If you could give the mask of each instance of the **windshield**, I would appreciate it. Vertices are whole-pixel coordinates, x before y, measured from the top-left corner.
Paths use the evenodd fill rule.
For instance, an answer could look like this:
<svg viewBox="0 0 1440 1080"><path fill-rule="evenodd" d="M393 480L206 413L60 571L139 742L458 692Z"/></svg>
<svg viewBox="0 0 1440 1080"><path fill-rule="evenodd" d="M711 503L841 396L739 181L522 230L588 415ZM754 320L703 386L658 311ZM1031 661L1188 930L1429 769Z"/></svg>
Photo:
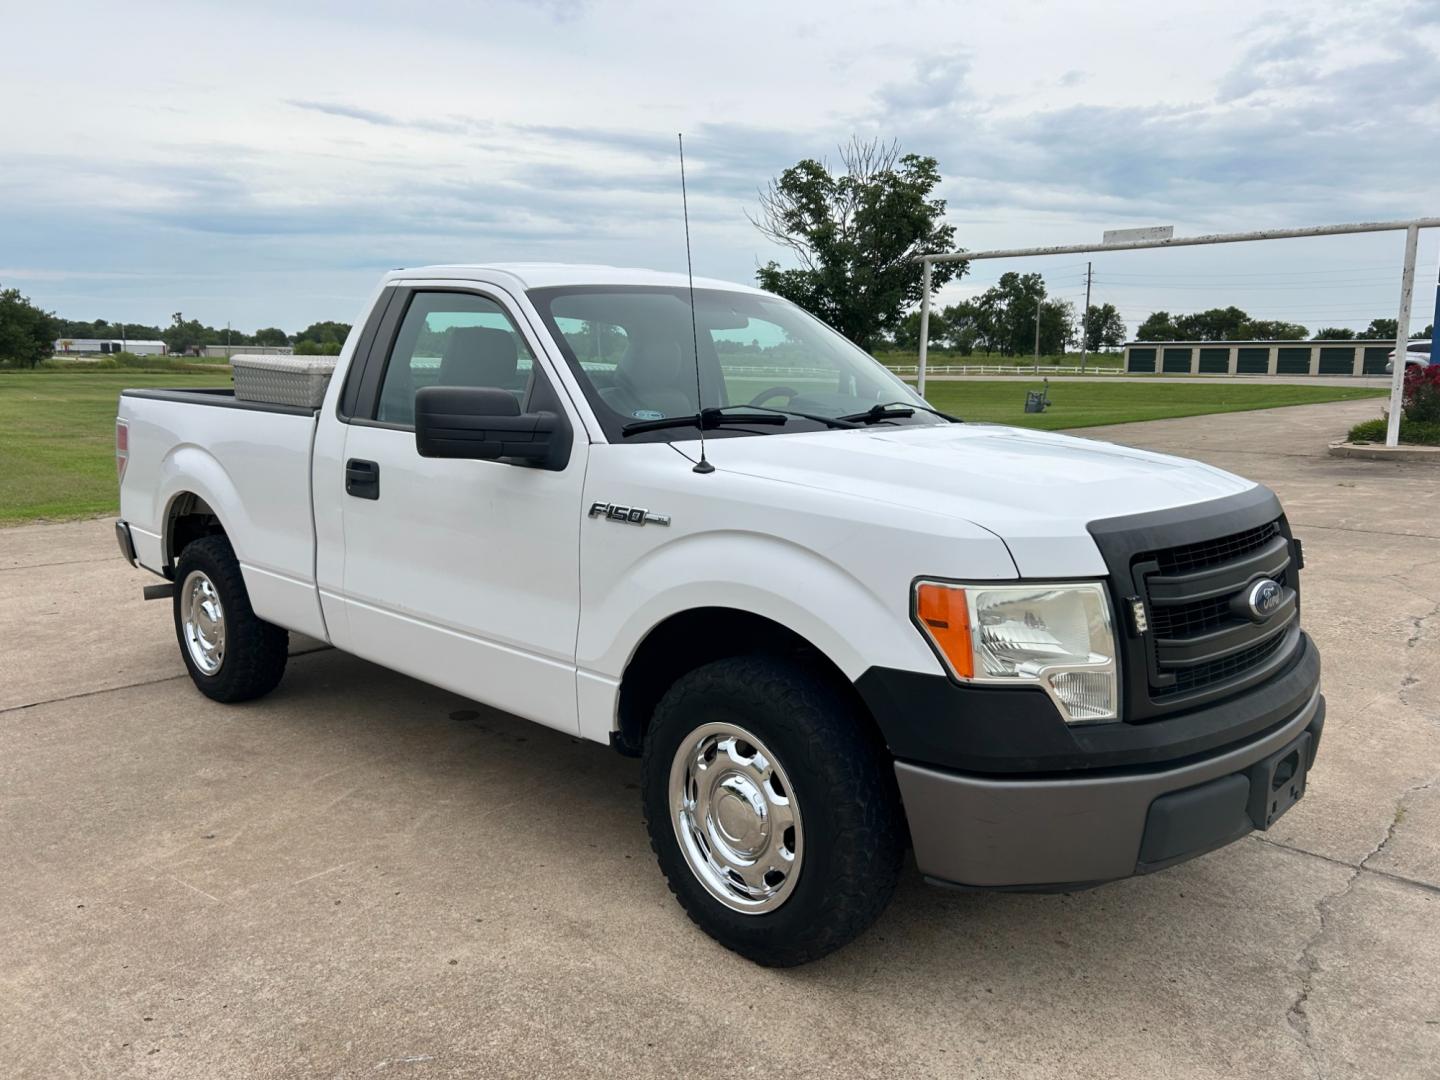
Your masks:
<svg viewBox="0 0 1440 1080"><path fill-rule="evenodd" d="M694 294L700 394L699 401L688 291L683 288L636 286L584 286L530 290L529 295L576 374L609 439L626 439L626 425L697 414L701 409L732 408L738 413L775 410L791 414L782 425L729 424L707 431L716 438L826 429L824 418L840 418L892 403L898 408L880 423L931 424L946 422L924 411L924 400L869 355L795 305L771 295L699 288ZM626 442L693 437L695 425L648 431L631 431ZM901 405L917 408L908 416Z"/></svg>

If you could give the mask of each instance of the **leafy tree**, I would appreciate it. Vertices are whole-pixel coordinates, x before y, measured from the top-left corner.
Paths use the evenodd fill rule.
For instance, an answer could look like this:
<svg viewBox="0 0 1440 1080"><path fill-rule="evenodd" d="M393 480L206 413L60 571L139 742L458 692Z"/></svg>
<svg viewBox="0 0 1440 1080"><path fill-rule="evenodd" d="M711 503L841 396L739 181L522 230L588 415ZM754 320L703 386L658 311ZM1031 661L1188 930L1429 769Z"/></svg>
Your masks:
<svg viewBox="0 0 1440 1080"><path fill-rule="evenodd" d="M1177 316L1173 321L1180 340L1213 341L1241 340L1251 335L1247 329L1250 321L1248 314L1234 305L1224 308L1214 308L1188 315Z"/></svg>
<svg viewBox="0 0 1440 1080"><path fill-rule="evenodd" d="M922 297L922 269L914 260L916 255L952 251L955 229L942 223L946 201L929 197L941 179L935 158L900 153L899 144L855 139L840 149L842 171L832 173L827 163L807 158L782 172L760 195L759 214L749 219L767 239L789 249L802 265L785 270L772 260L756 272L760 286L797 303L864 348L895 328ZM964 263L936 263L932 270L932 287L937 288L965 272Z"/></svg>
<svg viewBox="0 0 1440 1080"><path fill-rule="evenodd" d="M1309 333L1305 326L1280 320L1257 320L1247 323L1245 327L1246 332L1240 336L1253 340L1304 340Z"/></svg>
<svg viewBox="0 0 1440 1080"><path fill-rule="evenodd" d="M1043 300L1040 307L1040 350L1043 355L1059 355L1065 353L1076 340L1076 317L1074 305L1071 301L1053 300Z"/></svg>
<svg viewBox="0 0 1440 1080"><path fill-rule="evenodd" d="M214 331L194 319L185 319L182 312L175 312L171 318L171 325L161 332L161 337L171 354L182 355L198 350L204 345L211 342Z"/></svg>
<svg viewBox="0 0 1440 1080"><path fill-rule="evenodd" d="M1151 342L1181 340L1180 335L1170 314L1165 311L1158 311L1152 313L1140 326L1137 331L1137 340Z"/></svg>
<svg viewBox="0 0 1440 1080"><path fill-rule="evenodd" d="M970 356L984 336L984 327L978 305L974 302L967 300L945 308L941 314L947 341L950 347L957 350L966 356Z"/></svg>
<svg viewBox="0 0 1440 1080"><path fill-rule="evenodd" d="M1106 303L1098 306L1093 306L1086 312L1084 320L1084 331L1085 347L1088 352L1097 352L1105 348L1115 348L1124 344L1127 334L1126 322L1112 303Z"/></svg>
<svg viewBox="0 0 1440 1080"><path fill-rule="evenodd" d="M1353 340L1356 336L1354 329L1333 327L1323 327L1316 332L1314 340Z"/></svg>
<svg viewBox="0 0 1440 1080"><path fill-rule="evenodd" d="M16 288L0 290L0 360L33 368L41 361L53 355L56 321L52 313L45 312L35 305Z"/></svg>
<svg viewBox="0 0 1440 1080"><path fill-rule="evenodd" d="M342 346L341 342L331 341L318 342L306 339L308 340L297 340L294 349L294 355L308 356L327 355L331 356L340 354Z"/></svg>
<svg viewBox="0 0 1440 1080"><path fill-rule="evenodd" d="M268 346L285 346L289 344L288 336L279 328L270 327L257 330L252 337L253 343L257 345Z"/></svg>
<svg viewBox="0 0 1440 1080"><path fill-rule="evenodd" d="M1373 318L1362 336L1366 338L1395 340L1397 333L1397 320L1393 318Z"/></svg>
<svg viewBox="0 0 1440 1080"><path fill-rule="evenodd" d="M896 348L907 351L918 351L920 335L921 313L917 310L904 315L896 325L891 334L891 340ZM932 308L929 319L929 343L933 346L942 346L946 344L950 332L944 312Z"/></svg>
<svg viewBox="0 0 1440 1080"><path fill-rule="evenodd" d="M309 342L319 345L333 344L336 348L334 353L322 353L317 355L337 355L351 329L350 324L333 321L315 322L296 334L294 340L297 346L302 342Z"/></svg>

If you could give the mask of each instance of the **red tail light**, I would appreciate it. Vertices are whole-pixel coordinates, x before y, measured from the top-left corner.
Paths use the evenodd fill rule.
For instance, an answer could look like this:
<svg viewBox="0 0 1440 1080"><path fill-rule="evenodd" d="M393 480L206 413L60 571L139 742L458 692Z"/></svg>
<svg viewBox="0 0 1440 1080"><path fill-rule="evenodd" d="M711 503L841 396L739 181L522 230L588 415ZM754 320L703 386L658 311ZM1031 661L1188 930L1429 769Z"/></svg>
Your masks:
<svg viewBox="0 0 1440 1080"><path fill-rule="evenodd" d="M128 460L128 424L126 420L117 417L115 432L115 454L117 474L117 480L123 481L123 478Z"/></svg>

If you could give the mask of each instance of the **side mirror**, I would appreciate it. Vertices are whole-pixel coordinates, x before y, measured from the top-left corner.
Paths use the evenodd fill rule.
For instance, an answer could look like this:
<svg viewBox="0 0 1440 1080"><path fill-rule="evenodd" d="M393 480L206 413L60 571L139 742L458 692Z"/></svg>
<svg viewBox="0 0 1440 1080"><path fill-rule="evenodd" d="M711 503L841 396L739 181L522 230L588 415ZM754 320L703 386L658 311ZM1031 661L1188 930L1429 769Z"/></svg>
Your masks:
<svg viewBox="0 0 1440 1080"><path fill-rule="evenodd" d="M483 387L434 386L419 389L415 396L415 437L417 450L421 457L500 460L558 471L568 462L571 440L570 425L562 413L544 411L521 414L516 396L503 389Z"/></svg>

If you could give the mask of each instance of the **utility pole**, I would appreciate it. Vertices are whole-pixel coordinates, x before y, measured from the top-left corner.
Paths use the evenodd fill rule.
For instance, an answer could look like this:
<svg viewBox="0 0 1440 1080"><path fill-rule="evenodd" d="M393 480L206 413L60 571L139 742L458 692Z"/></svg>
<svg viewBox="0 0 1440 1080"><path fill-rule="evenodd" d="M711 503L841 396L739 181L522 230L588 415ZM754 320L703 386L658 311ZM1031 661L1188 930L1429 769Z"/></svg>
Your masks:
<svg viewBox="0 0 1440 1080"><path fill-rule="evenodd" d="M1037 310L1035 324L1034 363L1035 372L1038 374L1039 365L1040 337L1041 319L1043 308L1043 297L1037 294Z"/></svg>
<svg viewBox="0 0 1440 1080"><path fill-rule="evenodd" d="M1087 261L1086 297L1082 319L1081 336L1082 342L1081 374L1085 374L1088 350L1088 313L1090 309L1091 286L1092 280L1092 262Z"/></svg>

